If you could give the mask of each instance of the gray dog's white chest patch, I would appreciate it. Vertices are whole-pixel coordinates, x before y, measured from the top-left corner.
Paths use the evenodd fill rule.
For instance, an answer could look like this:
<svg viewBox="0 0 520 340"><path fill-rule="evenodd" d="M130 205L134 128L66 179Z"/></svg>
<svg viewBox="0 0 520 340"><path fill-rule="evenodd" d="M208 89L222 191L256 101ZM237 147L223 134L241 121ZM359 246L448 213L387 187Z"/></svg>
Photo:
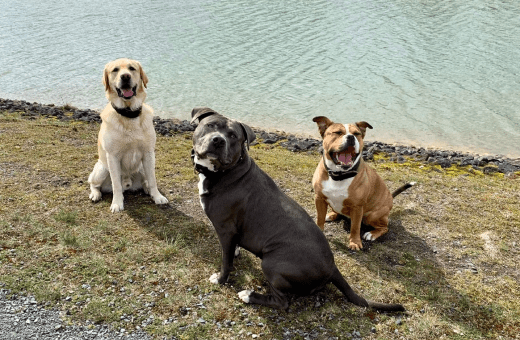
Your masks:
<svg viewBox="0 0 520 340"><path fill-rule="evenodd" d="M206 176L200 173L199 174L199 180L198 185L199 195L203 195L208 193L208 190L204 188L204 187Z"/></svg>
<svg viewBox="0 0 520 340"><path fill-rule="evenodd" d="M202 199L202 195L209 193L207 189L206 190L204 186L205 184L206 176L203 176L205 175L199 173L199 180L198 184L199 196L200 203L203 210L205 211L205 207L203 202Z"/></svg>
<svg viewBox="0 0 520 340"><path fill-rule="evenodd" d="M215 166L211 161L209 158L200 159L197 155L195 155L194 160L195 163L204 167L213 172L215 172Z"/></svg>

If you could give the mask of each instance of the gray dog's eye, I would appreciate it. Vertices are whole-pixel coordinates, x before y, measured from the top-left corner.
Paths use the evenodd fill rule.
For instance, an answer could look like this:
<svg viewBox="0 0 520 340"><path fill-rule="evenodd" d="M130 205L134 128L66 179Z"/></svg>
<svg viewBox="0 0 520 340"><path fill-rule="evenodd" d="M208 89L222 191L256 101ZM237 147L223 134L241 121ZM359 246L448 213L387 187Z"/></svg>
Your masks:
<svg viewBox="0 0 520 340"><path fill-rule="evenodd" d="M238 137L233 133L231 133L230 136L232 139L236 139Z"/></svg>

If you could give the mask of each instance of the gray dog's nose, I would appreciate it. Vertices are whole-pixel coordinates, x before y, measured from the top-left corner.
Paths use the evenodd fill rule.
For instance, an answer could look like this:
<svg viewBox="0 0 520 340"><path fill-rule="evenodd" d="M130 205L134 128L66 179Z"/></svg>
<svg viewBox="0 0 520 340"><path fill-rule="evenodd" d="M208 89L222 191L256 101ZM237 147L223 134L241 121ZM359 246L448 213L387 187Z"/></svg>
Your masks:
<svg viewBox="0 0 520 340"><path fill-rule="evenodd" d="M219 136L214 136L211 140L214 146L217 147L221 147L221 146L225 145L225 139L223 137Z"/></svg>

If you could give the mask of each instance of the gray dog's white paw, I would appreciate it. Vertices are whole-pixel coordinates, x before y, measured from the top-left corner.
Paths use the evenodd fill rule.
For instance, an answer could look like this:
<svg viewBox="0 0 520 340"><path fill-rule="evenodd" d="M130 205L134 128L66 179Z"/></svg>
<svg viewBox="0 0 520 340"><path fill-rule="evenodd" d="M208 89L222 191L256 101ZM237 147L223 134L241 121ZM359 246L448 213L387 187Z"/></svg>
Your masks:
<svg viewBox="0 0 520 340"><path fill-rule="evenodd" d="M250 301L250 296L253 291L251 290L244 290L240 292L239 291L238 295L241 300L246 303L249 303Z"/></svg>
<svg viewBox="0 0 520 340"><path fill-rule="evenodd" d="M214 284L218 284L218 279L220 274L219 273L215 273L210 276L209 281Z"/></svg>

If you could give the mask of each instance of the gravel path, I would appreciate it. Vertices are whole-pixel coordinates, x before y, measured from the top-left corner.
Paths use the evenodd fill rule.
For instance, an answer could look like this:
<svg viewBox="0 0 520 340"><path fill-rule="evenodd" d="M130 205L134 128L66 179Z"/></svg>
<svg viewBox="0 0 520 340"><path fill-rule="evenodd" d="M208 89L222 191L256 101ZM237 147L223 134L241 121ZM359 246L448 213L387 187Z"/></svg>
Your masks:
<svg viewBox="0 0 520 340"><path fill-rule="evenodd" d="M66 326L61 319L59 310L45 309L43 305L38 303L33 297L29 296L11 295L9 290L0 288L0 339L5 340L32 340L36 339L49 340L65 339L70 340L130 339L141 340L151 339L152 338L142 331L129 334L124 330L117 332L104 325L72 326Z"/></svg>

